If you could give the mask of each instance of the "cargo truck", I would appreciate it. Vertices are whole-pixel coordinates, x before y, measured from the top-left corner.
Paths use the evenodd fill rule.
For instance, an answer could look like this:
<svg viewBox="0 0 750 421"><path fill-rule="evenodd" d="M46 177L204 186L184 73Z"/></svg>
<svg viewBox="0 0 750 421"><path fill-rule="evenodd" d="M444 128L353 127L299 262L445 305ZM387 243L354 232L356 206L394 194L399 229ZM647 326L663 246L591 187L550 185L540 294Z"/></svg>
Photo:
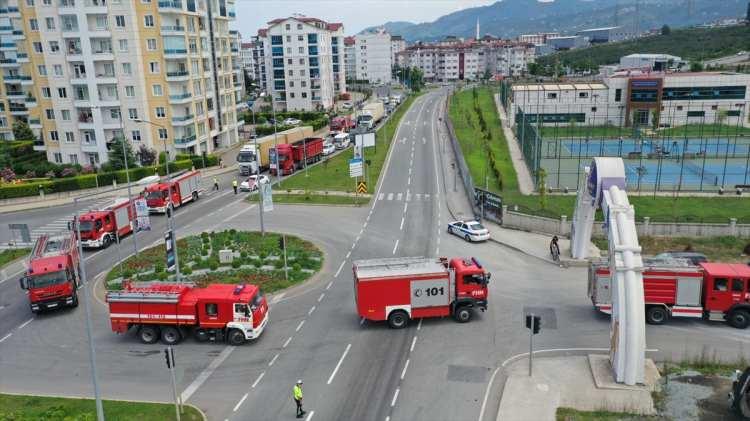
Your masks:
<svg viewBox="0 0 750 421"><path fill-rule="evenodd" d="M231 345L240 345L248 341L259 337L268 323L268 305L265 297L258 286L246 284L235 285L227 284L210 284L205 287L200 287L184 283L167 283L163 282L139 283L124 281L122 290L108 292L106 298L109 307L111 327L114 332L124 334L133 329L142 343L152 344L158 341L168 345L176 344L191 335L200 342L209 341L225 341Z"/></svg>
<svg viewBox="0 0 750 421"><path fill-rule="evenodd" d="M80 223L80 240L83 247L92 248L106 248L111 244L126 235L131 233L136 229L137 219L134 202L126 198L118 198L111 204L102 209L89 211L79 217Z"/></svg>
<svg viewBox="0 0 750 421"><path fill-rule="evenodd" d="M261 172L271 168L273 165L269 158L269 151L277 145L292 143L314 135L312 126L301 126L262 137L257 139L257 143L258 153L255 155L259 162L258 167ZM255 141L247 145L255 147Z"/></svg>
<svg viewBox="0 0 750 421"><path fill-rule="evenodd" d="M371 130L381 121L385 114L385 110L383 102L374 102L367 104L363 107L359 116L357 120L357 125L364 124L367 129Z"/></svg>
<svg viewBox="0 0 750 421"><path fill-rule="evenodd" d="M657 325L666 323L670 317L700 318L711 321L726 321L733 327L743 329L750 325L750 267L743 264L715 263L701 263L696 266L684 259L644 259L643 280L646 322ZM595 308L604 313L612 314L612 286L609 266L603 262L596 262L591 264L589 272L588 294Z"/></svg>
<svg viewBox="0 0 750 421"><path fill-rule="evenodd" d="M150 213L166 213L191 201L197 201L202 191L200 187L201 175L199 171L186 171L177 174L166 180L147 186L144 192L148 207Z"/></svg>
<svg viewBox="0 0 750 421"><path fill-rule="evenodd" d="M254 144L245 144L241 149L238 154L236 158L238 164L240 175L251 175L259 173L259 164L257 160L256 147Z"/></svg>
<svg viewBox="0 0 750 421"><path fill-rule="evenodd" d="M442 317L451 315L459 322L468 322L471 318L473 309L486 310L488 303L488 285L491 276L475 258L438 258L408 257L406 258L390 258L354 261L353 266L353 276L356 308L360 317L373 321L387 321L391 328L404 328L410 319L432 317Z"/></svg>
<svg viewBox="0 0 750 421"><path fill-rule="evenodd" d="M37 239L30 255L26 271L20 279L20 287L27 291L31 312L37 313L43 310L57 309L65 306L78 307L79 265L80 258L77 247L76 238L72 232L65 233L52 236L43 235Z"/></svg>
<svg viewBox="0 0 750 421"><path fill-rule="evenodd" d="M278 156L279 167L281 175L290 175L296 170L302 169L307 165L317 162L322 159L324 138L307 138L290 144L278 145L276 148L269 151L272 157ZM271 171L271 175L277 175L277 171L274 167Z"/></svg>

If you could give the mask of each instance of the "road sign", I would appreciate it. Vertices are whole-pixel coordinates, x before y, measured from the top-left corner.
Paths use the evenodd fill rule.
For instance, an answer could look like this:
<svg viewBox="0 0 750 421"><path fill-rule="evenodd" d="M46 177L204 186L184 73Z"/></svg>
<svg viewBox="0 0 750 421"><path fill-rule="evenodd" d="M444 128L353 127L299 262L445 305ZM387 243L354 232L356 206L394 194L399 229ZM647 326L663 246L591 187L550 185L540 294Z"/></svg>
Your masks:
<svg viewBox="0 0 750 421"><path fill-rule="evenodd" d="M365 132L367 133L355 134L355 143L363 146L364 147L370 147L375 146L375 132Z"/></svg>
<svg viewBox="0 0 750 421"><path fill-rule="evenodd" d="M146 231L151 229L149 213L148 207L145 199L137 199L134 201L136 213L136 227L137 231Z"/></svg>
<svg viewBox="0 0 750 421"><path fill-rule="evenodd" d="M363 162L361 158L359 159L353 159L349 160L349 169L350 177L359 177L363 175Z"/></svg>
<svg viewBox="0 0 750 421"><path fill-rule="evenodd" d="M7 226L13 234L14 241L16 236L15 234L17 233L20 235L22 243L31 243L31 238L29 229L27 224L18 224L12 223Z"/></svg>
<svg viewBox="0 0 750 421"><path fill-rule="evenodd" d="M363 194L367 193L367 187L366 182L362 181L360 181L357 186L357 191L359 194Z"/></svg>
<svg viewBox="0 0 750 421"><path fill-rule="evenodd" d="M261 205L264 212L269 212L273 210L273 206L272 191L271 185L269 183L265 183L260 185L260 191Z"/></svg>
<svg viewBox="0 0 750 421"><path fill-rule="evenodd" d="M174 238L173 232L174 231L170 230L165 233L166 257L166 268L168 272L175 271L176 267L175 239Z"/></svg>

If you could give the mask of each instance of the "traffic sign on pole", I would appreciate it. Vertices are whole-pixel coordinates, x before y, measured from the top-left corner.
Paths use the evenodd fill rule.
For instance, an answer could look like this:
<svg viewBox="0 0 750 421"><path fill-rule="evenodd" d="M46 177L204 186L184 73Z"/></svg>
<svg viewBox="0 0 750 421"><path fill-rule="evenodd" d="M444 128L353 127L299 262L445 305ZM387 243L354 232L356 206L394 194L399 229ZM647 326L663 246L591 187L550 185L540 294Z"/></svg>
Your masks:
<svg viewBox="0 0 750 421"><path fill-rule="evenodd" d="M358 184L357 188L357 192L361 194L363 194L367 193L367 186L366 182L362 181L361 180Z"/></svg>
<svg viewBox="0 0 750 421"><path fill-rule="evenodd" d="M359 177L363 176L363 161L360 157L359 159L353 159L349 160L349 169L350 177Z"/></svg>

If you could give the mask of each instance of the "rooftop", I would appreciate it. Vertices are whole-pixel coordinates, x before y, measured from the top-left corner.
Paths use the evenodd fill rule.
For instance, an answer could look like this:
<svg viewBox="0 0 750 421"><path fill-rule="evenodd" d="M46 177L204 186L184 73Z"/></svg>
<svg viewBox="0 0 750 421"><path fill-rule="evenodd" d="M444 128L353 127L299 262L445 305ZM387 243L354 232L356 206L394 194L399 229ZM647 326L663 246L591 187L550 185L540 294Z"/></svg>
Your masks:
<svg viewBox="0 0 750 421"><path fill-rule="evenodd" d="M579 31L579 33L588 32L592 32L608 30L619 29L622 27L620 26L613 26L609 27L604 27L588 29L583 30Z"/></svg>
<svg viewBox="0 0 750 421"><path fill-rule="evenodd" d="M606 85L599 83L577 83L573 84L538 84L516 85L512 86L512 90L517 91L552 91L575 90L604 90L608 89Z"/></svg>
<svg viewBox="0 0 750 421"><path fill-rule="evenodd" d="M403 258L391 258L360 260L353 262L357 276L361 280L371 278L377 278L403 276L429 274L442 274L446 272L446 268L442 262L436 258L414 257L407 257Z"/></svg>

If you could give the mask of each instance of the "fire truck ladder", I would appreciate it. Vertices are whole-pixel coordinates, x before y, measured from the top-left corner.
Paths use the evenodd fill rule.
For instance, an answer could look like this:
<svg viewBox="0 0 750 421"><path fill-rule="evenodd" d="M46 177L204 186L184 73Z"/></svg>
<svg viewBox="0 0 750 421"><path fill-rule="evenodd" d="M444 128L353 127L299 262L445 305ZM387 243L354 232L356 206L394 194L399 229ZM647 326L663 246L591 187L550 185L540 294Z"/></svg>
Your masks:
<svg viewBox="0 0 750 421"><path fill-rule="evenodd" d="M125 291L112 291L107 293L107 302L132 302L165 303L169 303L173 304L179 302L180 296L190 287L185 284L180 284L173 283L169 284L159 284L158 289L151 289L149 284L142 284Z"/></svg>
<svg viewBox="0 0 750 421"><path fill-rule="evenodd" d="M34 259L59 255L70 250L73 246L72 235L60 235L50 236L45 234L37 238L30 257Z"/></svg>
<svg viewBox="0 0 750 421"><path fill-rule="evenodd" d="M635 213L625 191L626 183L624 162L621 158L613 158L595 157L591 166L586 168L586 180L578 191L576 206L571 231L571 251L574 258L579 259L587 258L596 209L600 207L604 215L604 227L607 234L609 247L609 263L612 280L612 299L611 342L612 346L611 361L615 374L616 381L631 385L644 382L645 346L645 324L643 276L643 263L635 225Z"/></svg>

